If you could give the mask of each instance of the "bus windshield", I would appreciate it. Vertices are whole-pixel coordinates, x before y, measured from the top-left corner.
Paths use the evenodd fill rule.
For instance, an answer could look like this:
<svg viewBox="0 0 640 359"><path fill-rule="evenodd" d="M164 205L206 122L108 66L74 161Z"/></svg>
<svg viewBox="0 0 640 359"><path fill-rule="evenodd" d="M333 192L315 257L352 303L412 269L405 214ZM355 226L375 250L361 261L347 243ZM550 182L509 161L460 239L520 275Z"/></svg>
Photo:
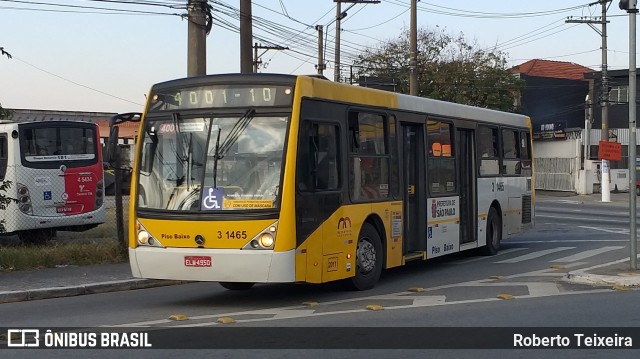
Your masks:
<svg viewBox="0 0 640 359"><path fill-rule="evenodd" d="M177 113L158 118L147 119L141 139L143 145L138 178L138 208L178 211L200 211L253 210L272 209L277 207L288 118L280 116L256 116L253 110L241 115L220 117L182 117Z"/></svg>
<svg viewBox="0 0 640 359"><path fill-rule="evenodd" d="M27 127L22 130L21 141L21 147L25 162L33 164L64 161L66 162L81 161L90 161L93 163L97 158L96 152L97 148L95 128L89 126L85 127L76 124L71 127L69 125L61 126L50 125L52 126Z"/></svg>

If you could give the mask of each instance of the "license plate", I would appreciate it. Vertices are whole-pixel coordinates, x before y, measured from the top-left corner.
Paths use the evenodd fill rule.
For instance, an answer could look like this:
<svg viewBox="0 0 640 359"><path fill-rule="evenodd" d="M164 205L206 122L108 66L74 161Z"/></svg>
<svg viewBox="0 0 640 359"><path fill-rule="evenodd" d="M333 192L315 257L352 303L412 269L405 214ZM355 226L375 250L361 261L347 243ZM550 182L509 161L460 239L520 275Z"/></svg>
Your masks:
<svg viewBox="0 0 640 359"><path fill-rule="evenodd" d="M188 267L211 267L212 265L211 257L209 256L185 256L184 259L184 265Z"/></svg>

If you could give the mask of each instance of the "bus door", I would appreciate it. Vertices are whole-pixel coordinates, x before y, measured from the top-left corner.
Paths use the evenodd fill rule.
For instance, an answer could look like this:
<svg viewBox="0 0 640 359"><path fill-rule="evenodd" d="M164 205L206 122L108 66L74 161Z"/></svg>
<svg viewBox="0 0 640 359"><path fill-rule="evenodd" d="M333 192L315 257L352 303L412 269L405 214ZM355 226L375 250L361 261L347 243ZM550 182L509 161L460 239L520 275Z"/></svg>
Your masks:
<svg viewBox="0 0 640 359"><path fill-rule="evenodd" d="M402 170L404 180L403 184L404 188L403 200L404 204L404 229L403 252L406 257L412 258L411 254L426 253L427 242L426 237L426 211L425 170L424 141L424 133L423 124L415 123L401 123L403 153Z"/></svg>
<svg viewBox="0 0 640 359"><path fill-rule="evenodd" d="M458 159L457 164L458 181L460 190L460 202L459 206L460 210L460 244L474 242L476 238L476 199L475 195L476 171L474 151L474 131L469 129L464 129L458 128L456 131L457 142L459 151L457 155Z"/></svg>

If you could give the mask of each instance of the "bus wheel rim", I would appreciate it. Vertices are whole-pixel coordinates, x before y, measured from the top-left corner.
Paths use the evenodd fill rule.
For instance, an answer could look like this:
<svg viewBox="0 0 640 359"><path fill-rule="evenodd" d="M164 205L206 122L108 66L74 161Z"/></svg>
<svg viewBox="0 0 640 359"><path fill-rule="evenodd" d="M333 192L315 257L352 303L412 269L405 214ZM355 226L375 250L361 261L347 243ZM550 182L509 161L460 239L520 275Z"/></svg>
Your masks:
<svg viewBox="0 0 640 359"><path fill-rule="evenodd" d="M371 242L368 238L361 238L358 243L357 255L358 265L362 273L366 274L370 272L375 268L376 262L376 253L375 248Z"/></svg>

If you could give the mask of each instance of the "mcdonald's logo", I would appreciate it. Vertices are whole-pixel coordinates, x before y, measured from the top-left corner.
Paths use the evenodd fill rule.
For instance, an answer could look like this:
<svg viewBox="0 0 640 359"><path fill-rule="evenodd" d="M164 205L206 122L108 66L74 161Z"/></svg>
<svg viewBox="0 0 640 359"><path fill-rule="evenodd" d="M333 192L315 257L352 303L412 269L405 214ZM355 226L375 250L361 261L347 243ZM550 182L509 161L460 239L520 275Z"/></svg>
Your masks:
<svg viewBox="0 0 640 359"><path fill-rule="evenodd" d="M340 229L344 229L351 228L352 225L349 217L341 217L338 222L338 224L337 228Z"/></svg>

